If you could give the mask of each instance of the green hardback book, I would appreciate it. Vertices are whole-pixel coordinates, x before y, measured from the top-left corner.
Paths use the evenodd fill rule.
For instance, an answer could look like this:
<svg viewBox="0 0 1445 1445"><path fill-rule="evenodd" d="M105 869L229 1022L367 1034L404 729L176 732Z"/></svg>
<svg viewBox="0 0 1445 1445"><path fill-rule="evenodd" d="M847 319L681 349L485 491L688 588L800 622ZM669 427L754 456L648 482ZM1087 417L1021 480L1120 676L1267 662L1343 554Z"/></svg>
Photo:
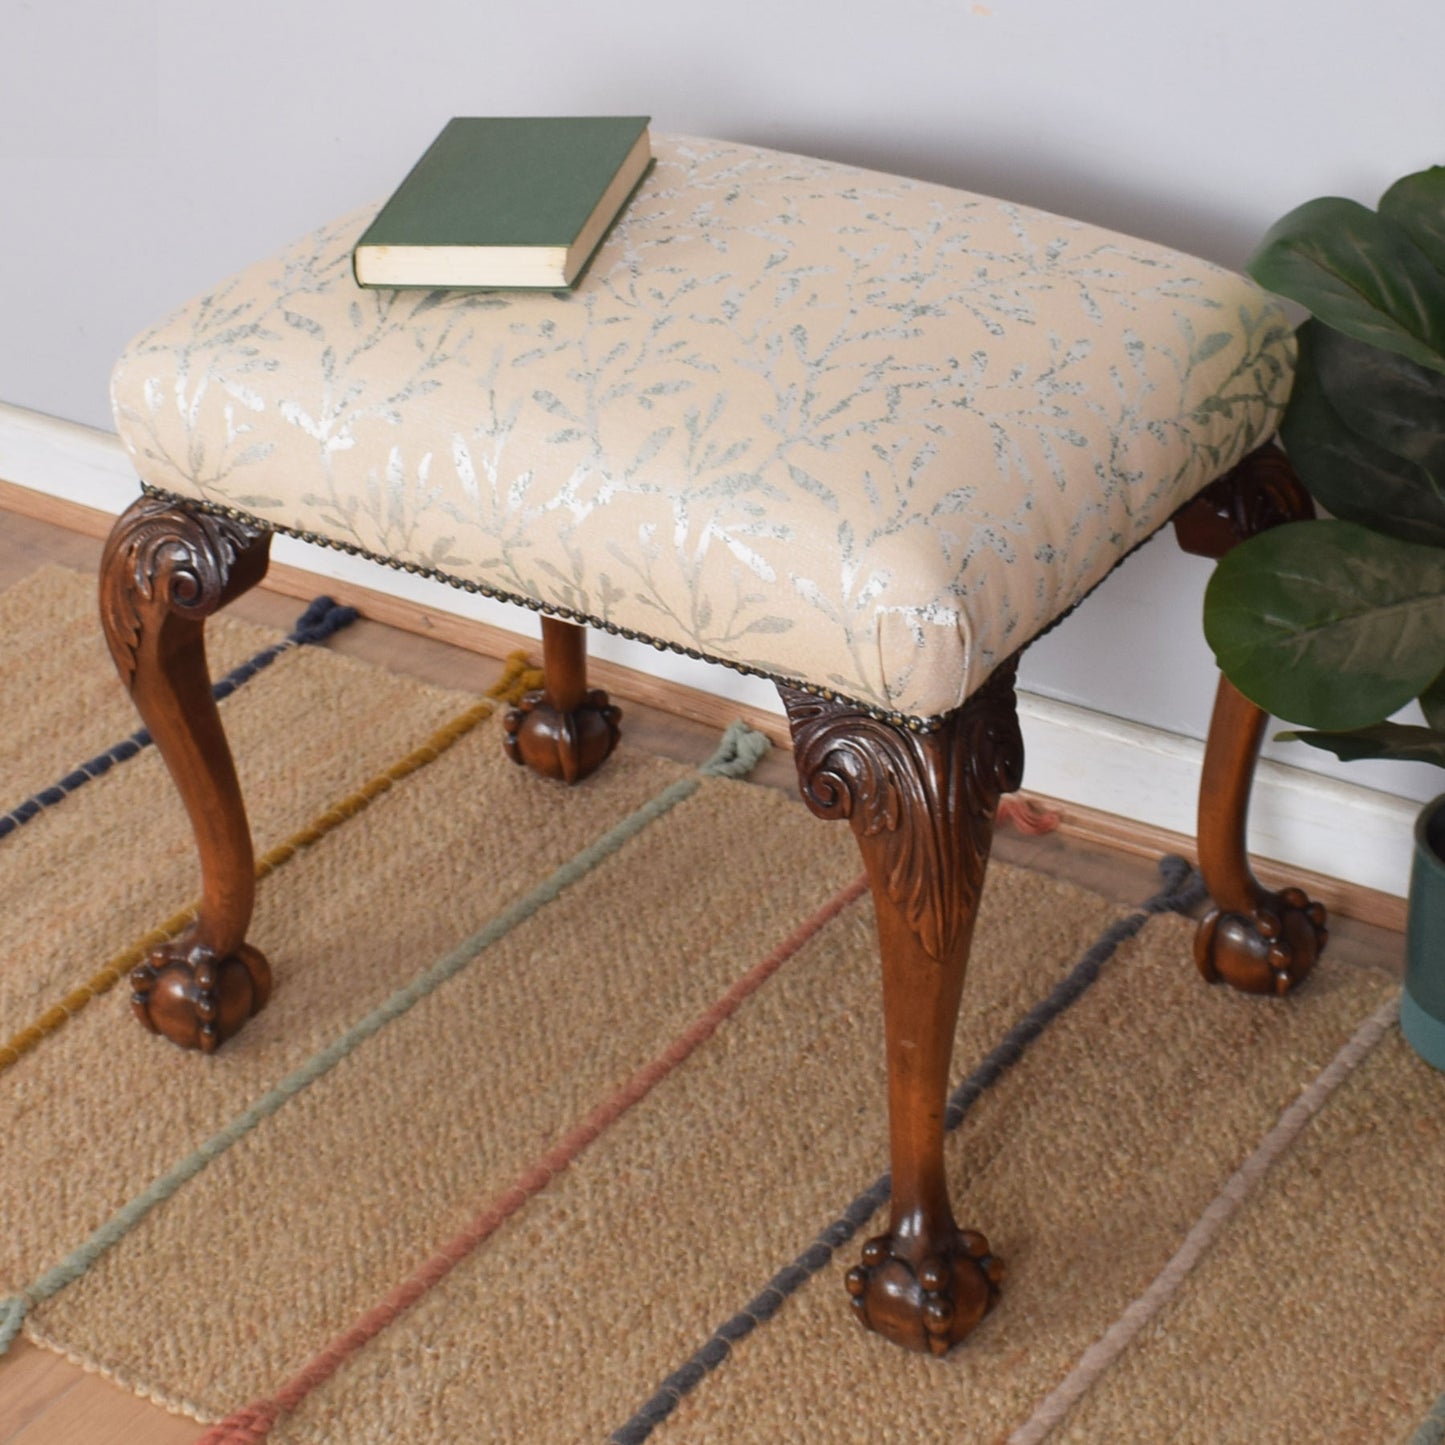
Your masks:
<svg viewBox="0 0 1445 1445"><path fill-rule="evenodd" d="M353 249L355 279L363 286L449 288L571 287L651 163L648 117L541 117L533 118L457 118L450 121L380 211Z"/></svg>

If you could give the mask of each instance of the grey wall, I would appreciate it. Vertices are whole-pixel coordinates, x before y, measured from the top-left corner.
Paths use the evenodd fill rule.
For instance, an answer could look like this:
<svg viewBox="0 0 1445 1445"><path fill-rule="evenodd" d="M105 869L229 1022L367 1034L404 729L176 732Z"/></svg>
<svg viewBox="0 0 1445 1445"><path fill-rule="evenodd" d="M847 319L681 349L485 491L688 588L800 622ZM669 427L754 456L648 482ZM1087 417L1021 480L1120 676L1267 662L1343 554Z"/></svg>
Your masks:
<svg viewBox="0 0 1445 1445"><path fill-rule="evenodd" d="M1059 210L1237 265L1281 211L1314 194L1345 193L1371 203L1394 176L1445 157L1445 92L1439 82L1445 9L1434 0L1228 0L1186 5L1164 0L888 0L626 0L503 5L454 0L247 0L244 6L172 0L0 0L0 401L106 427L108 365L134 332L195 292L343 209L387 192L450 114L650 112L659 130L714 134L891 169ZM1026 681L1034 690L1198 736L1213 679L1196 623L1205 568L1161 543L1145 548L1063 631L1030 654ZM1344 776L1422 797L1439 779L1395 768Z"/></svg>

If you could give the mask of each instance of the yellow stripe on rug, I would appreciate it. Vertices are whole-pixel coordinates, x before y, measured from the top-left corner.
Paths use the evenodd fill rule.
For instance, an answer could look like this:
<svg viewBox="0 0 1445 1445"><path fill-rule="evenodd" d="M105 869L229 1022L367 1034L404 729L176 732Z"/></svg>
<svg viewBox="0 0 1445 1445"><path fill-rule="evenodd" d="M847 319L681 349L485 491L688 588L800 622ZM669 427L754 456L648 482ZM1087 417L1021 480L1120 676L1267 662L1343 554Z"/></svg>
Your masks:
<svg viewBox="0 0 1445 1445"><path fill-rule="evenodd" d="M196 856L189 823L160 756L149 747L0 841L7 928L0 937L0 1041L26 1029L134 940L150 932L196 892ZM418 686L316 648L292 649L221 705L248 803L253 835L260 840L286 839L478 700L477 696ZM93 580L56 569L13 589L45 603L55 667L48 672L56 692L38 692L22 666L0 671L0 698L23 740L54 732L66 751L38 749L46 771L37 773L7 751L12 801L51 781L64 768L110 744L139 721L97 634ZM276 641L277 633L221 618L212 619L217 666L233 664ZM0 595L0 612L17 610L9 592Z"/></svg>
<svg viewBox="0 0 1445 1445"><path fill-rule="evenodd" d="M526 690L541 686L542 672L531 667L525 654L518 652L509 658L502 677L487 694L491 700L476 704L440 728L420 746L335 803L305 827L259 856L254 873L259 882L338 826L352 818L397 783L434 760L477 725L493 715L497 701L517 701ZM95 999L106 992L157 947L178 936L195 919L200 900L195 900L128 946L39 1017L0 1046L0 1072L9 1067Z"/></svg>

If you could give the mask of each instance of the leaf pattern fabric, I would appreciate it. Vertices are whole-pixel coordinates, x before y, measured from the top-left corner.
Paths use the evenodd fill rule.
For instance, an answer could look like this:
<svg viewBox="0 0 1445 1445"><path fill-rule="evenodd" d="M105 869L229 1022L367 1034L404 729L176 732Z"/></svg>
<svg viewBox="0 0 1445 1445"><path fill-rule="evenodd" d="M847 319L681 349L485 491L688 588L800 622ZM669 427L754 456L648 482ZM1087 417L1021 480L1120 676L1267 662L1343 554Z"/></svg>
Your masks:
<svg viewBox="0 0 1445 1445"><path fill-rule="evenodd" d="M112 377L116 422L144 482L169 492L754 671L826 689L883 711L928 720L955 708L1003 660L1076 602L1182 503L1273 432L1290 384L1293 342L1280 306L1246 279L1157 245L960 190L738 144L656 136L657 163L572 293L370 290L355 285L349 251L377 207L361 208L225 282L131 343Z"/></svg>

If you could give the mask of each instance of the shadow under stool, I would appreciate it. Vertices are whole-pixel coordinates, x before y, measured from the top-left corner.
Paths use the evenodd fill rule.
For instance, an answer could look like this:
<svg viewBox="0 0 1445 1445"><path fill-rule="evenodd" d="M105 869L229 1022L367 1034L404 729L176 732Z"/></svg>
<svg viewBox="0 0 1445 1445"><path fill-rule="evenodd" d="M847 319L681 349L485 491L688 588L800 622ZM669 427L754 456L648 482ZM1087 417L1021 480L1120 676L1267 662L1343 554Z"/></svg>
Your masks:
<svg viewBox="0 0 1445 1445"><path fill-rule="evenodd" d="M195 925L135 971L134 1005L144 1023L181 1044L212 1051L267 1002L270 968L248 936L255 888L247 817L205 667L204 619L263 578L271 534L280 531L541 610L546 686L506 720L506 747L534 770L573 784L602 764L618 739L618 712L586 679L585 627L600 627L774 680L789 714L802 797L818 817L848 820L862 853L876 906L884 992L892 1189L889 1232L867 1244L847 1284L862 1322L908 1348L944 1353L994 1304L1003 1270L982 1236L955 1223L943 1163L944 1109L954 1033L997 802L1023 775L1013 681L1020 652L1168 521L1186 548L1215 558L1258 529L1311 516L1310 502L1270 440L1290 384L1294 349L1282 310L1247 280L1154 244L961 191L737 144L658 137L656 166L572 293L363 290L353 282L349 250L376 210L364 207L231 278L132 342L113 375L114 414L145 491L114 527L101 568L101 612L113 656L185 799L200 854L204 898ZM1295 889L1267 892L1248 871L1244 819L1265 716L1221 681L1204 760L1198 855L1215 906L1197 935L1201 970L1249 992L1284 993L1308 973L1325 939L1323 909Z"/></svg>

